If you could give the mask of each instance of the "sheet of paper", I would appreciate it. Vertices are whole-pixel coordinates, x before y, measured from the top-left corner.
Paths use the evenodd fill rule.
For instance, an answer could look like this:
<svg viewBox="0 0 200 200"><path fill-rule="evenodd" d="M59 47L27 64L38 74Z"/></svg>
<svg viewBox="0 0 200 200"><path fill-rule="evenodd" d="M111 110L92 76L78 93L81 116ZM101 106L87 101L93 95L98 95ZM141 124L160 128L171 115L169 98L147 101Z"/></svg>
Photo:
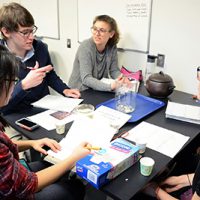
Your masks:
<svg viewBox="0 0 200 200"><path fill-rule="evenodd" d="M136 142L138 140L142 140L147 142L147 147L159 152L163 154L173 158L187 141L188 141L189 137L183 135L173 131L160 127L157 126L146 122L141 122L141 123L129 131L124 137L129 140L132 141Z"/></svg>
<svg viewBox="0 0 200 200"><path fill-rule="evenodd" d="M183 104L172 102L169 101L167 107L166 112L166 116L167 118L171 118L179 120L193 123L200 124L200 108L199 106L195 106Z"/></svg>
<svg viewBox="0 0 200 200"><path fill-rule="evenodd" d="M111 126L109 124L105 124L98 120L92 118L86 117L76 118L65 138L63 138L60 142L60 143L62 150L57 153L54 152L50 150L48 152L49 155L59 160L62 160L69 156L72 152L76 146L78 146L81 142L86 141L90 143L94 146L98 146L102 148L102 147L107 146L110 142L113 136L116 132L116 129L115 129Z"/></svg>
<svg viewBox="0 0 200 200"><path fill-rule="evenodd" d="M108 107L102 105L95 110L93 114L94 117L99 118L99 120L106 122L104 123L108 123L112 126L117 129L121 128L131 117L132 116L121 112Z"/></svg>
<svg viewBox="0 0 200 200"><path fill-rule="evenodd" d="M32 105L36 107L40 107L42 108L54 110L61 111L71 112L73 109L83 101L83 99L79 99L64 97L60 95L61 96L51 95L46 95L46 96L36 102L32 103Z"/></svg>
<svg viewBox="0 0 200 200"><path fill-rule="evenodd" d="M75 114L71 113L52 110L48 110L43 112L42 112L38 114L31 116L28 117L30 120L38 124L42 127L48 130L48 131L52 130L56 128L55 126L56 122L61 121L66 124L74 120L75 118Z"/></svg>

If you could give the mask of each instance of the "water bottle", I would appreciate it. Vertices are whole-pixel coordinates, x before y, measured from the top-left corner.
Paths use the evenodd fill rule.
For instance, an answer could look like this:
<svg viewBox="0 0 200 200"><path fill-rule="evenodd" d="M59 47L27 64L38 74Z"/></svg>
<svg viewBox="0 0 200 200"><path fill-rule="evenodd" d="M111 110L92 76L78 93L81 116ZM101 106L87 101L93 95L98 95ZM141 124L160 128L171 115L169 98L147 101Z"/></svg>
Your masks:
<svg viewBox="0 0 200 200"><path fill-rule="evenodd" d="M199 82L198 81L197 95L197 99L200 100L200 66L198 67L197 68L197 79Z"/></svg>
<svg viewBox="0 0 200 200"><path fill-rule="evenodd" d="M147 61L145 73L145 85L147 80L148 80L149 76L155 72L155 60L157 57L158 56L151 55L147 55Z"/></svg>

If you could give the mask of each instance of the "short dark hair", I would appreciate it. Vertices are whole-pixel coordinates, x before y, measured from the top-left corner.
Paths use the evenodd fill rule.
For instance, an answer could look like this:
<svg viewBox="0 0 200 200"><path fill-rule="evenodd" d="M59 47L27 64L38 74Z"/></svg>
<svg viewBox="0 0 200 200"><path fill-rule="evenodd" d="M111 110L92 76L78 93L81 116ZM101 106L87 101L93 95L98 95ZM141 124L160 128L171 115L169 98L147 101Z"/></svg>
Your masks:
<svg viewBox="0 0 200 200"><path fill-rule="evenodd" d="M113 37L109 39L108 44L108 45L112 46L117 44L119 42L120 36L120 35L117 24L114 18L111 17L107 15L99 15L98 17L97 15L93 21L93 26L97 21L101 21L105 22L109 24L111 29L110 31L114 31L115 33Z"/></svg>
<svg viewBox="0 0 200 200"><path fill-rule="evenodd" d="M25 8L21 5L13 2L13 3L8 4L1 7L0 10L0 31L4 26L8 31L15 32L13 31L18 31L19 27L19 25L25 27L29 27L34 25L34 19L30 12Z"/></svg>

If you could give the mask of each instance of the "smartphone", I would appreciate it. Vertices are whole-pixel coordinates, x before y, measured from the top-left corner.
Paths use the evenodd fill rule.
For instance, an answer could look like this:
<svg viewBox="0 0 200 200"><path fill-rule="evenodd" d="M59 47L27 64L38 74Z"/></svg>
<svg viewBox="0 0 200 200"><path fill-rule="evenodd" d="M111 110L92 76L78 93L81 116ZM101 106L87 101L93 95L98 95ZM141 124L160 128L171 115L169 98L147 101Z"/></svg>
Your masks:
<svg viewBox="0 0 200 200"><path fill-rule="evenodd" d="M22 118L22 119L17 120L15 123L21 127L27 130L31 131L39 127L39 125L38 124L33 122L30 120L26 118Z"/></svg>

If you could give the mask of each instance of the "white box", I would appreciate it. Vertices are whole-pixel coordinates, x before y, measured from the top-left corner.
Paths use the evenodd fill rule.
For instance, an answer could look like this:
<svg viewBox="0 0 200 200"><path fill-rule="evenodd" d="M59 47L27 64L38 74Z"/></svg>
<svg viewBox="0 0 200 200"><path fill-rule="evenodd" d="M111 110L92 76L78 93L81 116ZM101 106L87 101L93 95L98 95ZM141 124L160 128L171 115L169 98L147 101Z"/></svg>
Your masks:
<svg viewBox="0 0 200 200"><path fill-rule="evenodd" d="M138 161L139 157L139 148L126 140L121 138L117 138L117 139L111 142L109 146L100 150L96 151L94 151L94 153L88 155L80 160L76 163L76 171L77 175L78 175L86 180L94 186L94 187L99 188L106 183L117 176L136 162Z"/></svg>

